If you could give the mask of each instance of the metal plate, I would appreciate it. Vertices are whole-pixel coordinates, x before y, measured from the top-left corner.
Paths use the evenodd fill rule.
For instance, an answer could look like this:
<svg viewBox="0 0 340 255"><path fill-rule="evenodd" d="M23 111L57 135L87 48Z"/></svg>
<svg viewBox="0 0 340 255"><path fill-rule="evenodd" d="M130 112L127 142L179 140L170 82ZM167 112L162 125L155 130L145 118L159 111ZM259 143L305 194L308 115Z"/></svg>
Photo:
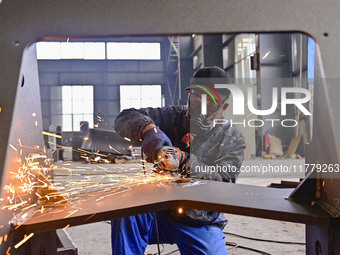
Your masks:
<svg viewBox="0 0 340 255"><path fill-rule="evenodd" d="M72 226L87 223L117 218L149 212L181 207L194 208L258 217L316 225L329 226L331 217L328 214L317 206L314 207L309 204L299 204L286 199L293 189L277 189L211 181L205 184L187 187L170 186L166 187L160 185L156 183L138 187L123 193L112 196L96 202L96 198L72 206L66 207L64 211L56 207L54 212L46 213L34 216L22 225L18 230L27 233L62 228L69 224ZM71 216L66 217L75 210L79 210Z"/></svg>

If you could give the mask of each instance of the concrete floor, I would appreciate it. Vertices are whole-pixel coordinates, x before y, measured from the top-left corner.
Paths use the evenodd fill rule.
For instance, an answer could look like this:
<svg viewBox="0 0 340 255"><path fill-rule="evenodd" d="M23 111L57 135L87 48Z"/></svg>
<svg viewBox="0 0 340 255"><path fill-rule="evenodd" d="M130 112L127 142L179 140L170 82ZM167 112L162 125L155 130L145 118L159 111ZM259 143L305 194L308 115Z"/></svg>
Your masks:
<svg viewBox="0 0 340 255"><path fill-rule="evenodd" d="M305 243L305 226L301 224L270 220L236 215L226 214L226 217L229 221L224 231L247 237L280 241ZM78 250L78 255L107 255L111 254L110 239L110 226L109 222L104 221L95 223L68 228L67 231ZM305 254L305 245L295 244L284 244L269 242L249 240L243 237L238 237L227 233L226 241L236 243L240 246L244 246L262 251L272 255L289 254L300 255ZM289 175L285 174L255 176L248 173L241 173L238 183L250 185L265 186L273 182L279 182L282 180L292 180L297 181L304 173L294 173ZM305 160L270 160L257 159L244 161L244 165L259 165L263 164L284 165L294 165L298 166L303 164ZM233 248L228 245L229 254L245 255L260 254L261 253L239 248ZM161 246L161 254L171 254L175 255L180 254L177 249L176 245L167 245ZM146 254L157 254L157 245L147 246Z"/></svg>

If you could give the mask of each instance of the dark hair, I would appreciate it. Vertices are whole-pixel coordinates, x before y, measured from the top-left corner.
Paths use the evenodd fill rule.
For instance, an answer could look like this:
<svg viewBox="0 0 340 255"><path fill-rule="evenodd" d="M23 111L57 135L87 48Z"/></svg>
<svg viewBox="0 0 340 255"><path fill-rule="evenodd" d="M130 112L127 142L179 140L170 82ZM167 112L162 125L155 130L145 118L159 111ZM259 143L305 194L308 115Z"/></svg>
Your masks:
<svg viewBox="0 0 340 255"><path fill-rule="evenodd" d="M205 67L200 69L195 73L194 78L225 78L229 80L229 77L227 73L221 68L217 66L212 66L210 67Z"/></svg>

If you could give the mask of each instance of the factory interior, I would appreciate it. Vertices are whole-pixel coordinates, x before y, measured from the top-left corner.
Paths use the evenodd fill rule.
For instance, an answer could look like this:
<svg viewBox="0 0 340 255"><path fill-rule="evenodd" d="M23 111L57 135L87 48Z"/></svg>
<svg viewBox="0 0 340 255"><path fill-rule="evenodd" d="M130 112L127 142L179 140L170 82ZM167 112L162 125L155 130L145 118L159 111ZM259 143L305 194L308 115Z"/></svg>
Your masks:
<svg viewBox="0 0 340 255"><path fill-rule="evenodd" d="M58 185L64 185L61 190L81 196L84 191L99 195L109 186L114 187L116 181L124 183L127 177L135 178L143 169L141 162L141 143L121 136L115 132L114 120L121 111L129 108L162 107L187 103L187 94L185 88L189 86L193 74L202 67L211 66L218 66L224 69L229 76L232 84L237 85L245 94L250 87L252 91L253 104L256 109L262 110L269 109L274 104L273 87L278 89L278 105L271 115L256 115L247 108L249 101L245 102L245 114L238 116L233 116L233 97L229 99L229 107L224 116L234 121L245 137L246 143L244 166L281 165L301 168L304 164L304 144L310 142L312 116L304 115L295 105L286 105L287 113L284 117L281 113L281 87L305 88L313 94L315 41L303 33L242 33L240 34L195 34L176 36L146 36L80 39L67 38L36 42L44 144L50 157L54 159L53 181ZM226 215L230 222L226 228L229 254L285 254L289 251L293 254L305 254L305 225L271 220L259 220L252 217ZM71 227L65 230L78 254L111 254L109 220L91 224ZM306 173L298 171L286 173L282 171L262 174L246 171L240 174L237 183L276 188L295 188ZM162 254L180 254L176 245L164 245ZM156 245L149 245L145 254L158 254ZM312 112L313 101L311 99L304 107ZM258 229L267 224L275 226L266 231ZM298 98L302 95L290 93L287 98ZM251 236L259 237L259 241L246 239ZM82 198L69 194L75 201ZM275 138L279 143L279 148L272 142ZM99 184L104 186L98 188L91 187ZM69 187L64 188L69 181Z"/></svg>
<svg viewBox="0 0 340 255"><path fill-rule="evenodd" d="M223 250L232 255L328 254L335 255L340 252L340 234L339 165L340 159L338 147L340 140L336 131L340 124L336 117L339 109L337 79L324 79L326 74L337 74L340 60L331 58L336 54L334 48L340 35L338 28L325 31L310 12L303 14L307 22L298 19L291 24L291 6L283 3L279 12L269 12L265 1L257 6L247 0L248 8L229 9L217 1L216 6L200 3L217 14L208 16L197 8L175 1L171 4L161 0L166 7L147 1L121 1L117 5L107 1L101 5L86 1L83 11L70 0L63 4L41 1L39 7L16 1L0 1L0 16L5 18L0 23L1 45L0 82L4 93L0 93L0 133L5 141L0 146L0 255L112 255L111 220L153 212L158 243L148 244L143 255L180 255L180 244L160 242L157 219L162 211L170 211L179 215L193 211L213 213L220 212L229 222L223 229ZM228 107L214 124L226 124L236 127L244 137L243 161L235 184L225 178L221 181L184 175L179 166L186 154L168 144L170 152L163 157L178 157L173 170L162 169L162 161L151 163L147 160L143 140L120 135L116 126L121 112L128 109L160 108L187 105L194 75L204 67L220 67L228 77L226 85L231 93L227 101ZM220 141L209 149L206 154L227 146ZM208 17L216 22L196 22L188 16L204 21ZM206 97L201 97L199 102L203 116L203 103ZM195 156L195 150L191 151L189 138L187 142L189 153ZM19 20L35 21L19 26ZM296 9L306 9L297 4ZM327 19L324 24L334 24ZM206 92L215 101L214 96Z"/></svg>
<svg viewBox="0 0 340 255"><path fill-rule="evenodd" d="M285 117L281 115L281 88L286 87L303 88L313 93L315 43L313 39L302 33L277 33L243 34L213 34L177 36L122 37L101 39L74 39L66 38L62 41L42 41L37 43L37 54L43 127L43 131L61 134L62 138L54 139L45 135L45 146L54 150L53 155L56 160L82 161L81 152L75 152L78 148L90 151L99 151L112 154L111 161L118 157L132 156L128 146L138 147L138 144L131 144L115 133L114 120L121 111L129 108L164 107L174 105L185 105L187 100L186 90L194 73L202 67L211 66L218 66L224 69L229 76L232 84L236 84L246 95L248 87L252 89L252 101L255 109L263 110L271 108L277 102L277 108L269 115L256 115L246 107L243 116L233 116L232 95L229 101L229 107L224 116L233 120L246 138L247 147L245 153L245 159L251 159L269 154L266 134L280 138L282 152L274 156L285 156L293 137L300 137L301 142L296 142L297 149L287 156L304 157L304 144L310 142L312 115L304 115L295 105L287 105ZM312 114L313 99L303 105ZM297 93L287 93L288 98L298 98L304 96ZM273 100L272 95L277 94L278 99ZM97 139L107 139L106 143Z"/></svg>

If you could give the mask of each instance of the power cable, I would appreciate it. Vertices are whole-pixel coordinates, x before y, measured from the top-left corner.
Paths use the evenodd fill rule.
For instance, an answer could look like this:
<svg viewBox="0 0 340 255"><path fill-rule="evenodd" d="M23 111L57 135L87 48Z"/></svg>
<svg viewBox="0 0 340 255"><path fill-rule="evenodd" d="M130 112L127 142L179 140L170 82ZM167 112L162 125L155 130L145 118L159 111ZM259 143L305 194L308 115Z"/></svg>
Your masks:
<svg viewBox="0 0 340 255"><path fill-rule="evenodd" d="M224 234L236 236L238 237L247 239L257 241L270 242L275 243L288 244L305 245L307 244L300 242L283 241L272 240L264 239L254 238L250 237L237 234L229 232L224 232Z"/></svg>
<svg viewBox="0 0 340 255"><path fill-rule="evenodd" d="M161 253L160 248L159 233L157 219L156 214L157 213L153 212L155 223L156 233L157 239L157 243L158 255L162 254ZM144 163L143 147L141 147L141 153L142 163L144 175L146 175L146 171Z"/></svg>
<svg viewBox="0 0 340 255"><path fill-rule="evenodd" d="M157 253L145 253L145 255L158 255L158 251ZM162 250L160 251L162 255L162 253L163 253L165 248L163 244L159 244L162 246Z"/></svg>
<svg viewBox="0 0 340 255"><path fill-rule="evenodd" d="M158 255L162 254L161 253L160 250L160 246L159 235L158 226L156 214L157 213L153 212L154 216L155 223L156 233L157 241Z"/></svg>
<svg viewBox="0 0 340 255"><path fill-rule="evenodd" d="M230 242L226 242L226 247L227 245L230 246L235 247L235 249L238 248L248 250L259 253L263 255L270 255L272 254L263 251L248 247L239 245L237 243ZM236 247L235 245L236 244Z"/></svg>
<svg viewBox="0 0 340 255"><path fill-rule="evenodd" d="M231 246L233 247L226 250L229 250L238 248L251 251L256 252L263 255L271 255L271 254L264 251L259 250L252 248L244 246L238 245L237 243L231 242L226 242L226 246ZM178 249L175 250L170 252L163 255L169 255L174 253L180 250Z"/></svg>
<svg viewBox="0 0 340 255"><path fill-rule="evenodd" d="M169 255L174 253L180 250L178 249L175 250L170 252L163 255Z"/></svg>

